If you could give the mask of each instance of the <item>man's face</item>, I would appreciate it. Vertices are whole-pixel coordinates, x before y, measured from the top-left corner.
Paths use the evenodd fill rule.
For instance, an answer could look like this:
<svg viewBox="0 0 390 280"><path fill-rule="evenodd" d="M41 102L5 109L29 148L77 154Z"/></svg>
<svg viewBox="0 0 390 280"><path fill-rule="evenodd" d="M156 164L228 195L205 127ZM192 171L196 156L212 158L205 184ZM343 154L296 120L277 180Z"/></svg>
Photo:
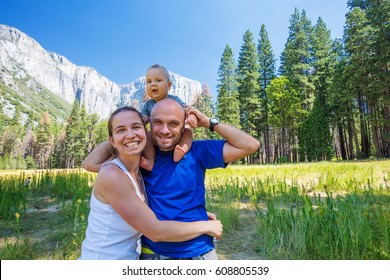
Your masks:
<svg viewBox="0 0 390 280"><path fill-rule="evenodd" d="M152 111L151 120L151 130L152 136L156 144L160 150L164 151L168 151L173 150L180 139L184 129L184 118L185 114L183 109L176 101L170 100L168 102L164 102L165 100L156 104Z"/></svg>

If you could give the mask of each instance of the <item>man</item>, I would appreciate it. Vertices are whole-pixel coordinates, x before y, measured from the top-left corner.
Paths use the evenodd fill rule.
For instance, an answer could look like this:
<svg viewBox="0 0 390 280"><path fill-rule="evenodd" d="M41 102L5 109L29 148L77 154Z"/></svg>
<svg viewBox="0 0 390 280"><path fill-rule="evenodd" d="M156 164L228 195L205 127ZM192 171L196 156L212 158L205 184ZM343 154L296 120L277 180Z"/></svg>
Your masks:
<svg viewBox="0 0 390 280"><path fill-rule="evenodd" d="M172 99L166 99L157 103L152 110L150 121L152 137L156 145L156 159L152 171L143 171L143 176L145 183L149 206L160 220L192 221L207 220L208 216L205 206L205 189L204 182L206 169L227 167L227 163L235 161L257 151L259 147L259 142L247 133L232 126L222 123L216 118L209 118L197 109L191 109L189 113L195 115L197 119L198 127L206 127L222 136L226 140L212 140L194 141L191 149L177 164L173 160L173 153L176 145L179 141L184 129L185 112L178 102ZM212 237L203 235L189 241L183 242L154 242L143 236L143 253L140 259L218 259L215 251ZM111 148L106 145L106 149L99 146L93 151L83 163L83 167L90 171L98 171L94 166L108 158Z"/></svg>

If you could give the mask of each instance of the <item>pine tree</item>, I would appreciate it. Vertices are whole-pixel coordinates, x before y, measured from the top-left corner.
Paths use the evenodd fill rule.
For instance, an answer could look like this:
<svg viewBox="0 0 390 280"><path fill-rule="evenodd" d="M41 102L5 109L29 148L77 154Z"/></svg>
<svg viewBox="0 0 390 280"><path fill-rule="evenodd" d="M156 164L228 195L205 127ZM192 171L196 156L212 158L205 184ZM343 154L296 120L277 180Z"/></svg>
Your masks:
<svg viewBox="0 0 390 280"><path fill-rule="evenodd" d="M310 95L313 91L313 87L309 80L309 76L311 69L311 53L310 55L311 48L310 39L312 32L312 28L310 20L306 16L305 10L303 10L300 15L296 7L290 19L289 34L283 53L282 51L281 65L279 70L280 74L286 76L289 80L295 84L298 90L302 104L302 108L307 111L310 109Z"/></svg>
<svg viewBox="0 0 390 280"><path fill-rule="evenodd" d="M15 162L15 157L22 157L22 143L21 139L23 139L25 133L25 129L21 124L21 116L20 103L16 103L14 114L12 118L7 118L5 115L3 119L4 120L5 126L1 128L2 132L0 142L1 151L1 155L3 156L7 155L11 157L12 161ZM16 168L16 164L12 164L12 168Z"/></svg>
<svg viewBox="0 0 390 280"><path fill-rule="evenodd" d="M85 157L87 156L88 148L91 144L90 143L91 139L88 137L91 135L93 128L96 123L98 119L97 115L88 115L86 111L86 109L84 105L81 106L81 107L79 123L79 128L77 131L76 141L77 145L76 144L76 149L78 152L75 156L75 166L81 166L81 164Z"/></svg>
<svg viewBox="0 0 390 280"><path fill-rule="evenodd" d="M374 131L374 136L378 135L380 147L377 148L377 156L390 157L390 73L390 65L389 61L390 55L390 20L389 22L390 14L390 1L384 0L370 1L372 4L372 8L368 13L369 20L375 29L375 47L376 52L375 67L375 71L378 77L378 92L380 96L378 99L378 106L377 110L378 116L378 124L374 124L374 129L379 126L379 132Z"/></svg>
<svg viewBox="0 0 390 280"><path fill-rule="evenodd" d="M106 132L105 137L102 141L98 142L95 141L100 138L101 138L100 132L98 127L99 125L99 115L95 113L94 114L88 115L86 125L87 125L86 129L87 135L85 136L86 140L85 146L84 156L88 155L97 144L107 139L108 134ZM96 135L97 132L100 135Z"/></svg>
<svg viewBox="0 0 390 280"><path fill-rule="evenodd" d="M330 32L327 28L325 23L320 17L314 27L312 39L312 47L313 53L312 55L313 59L312 63L313 69L313 78L312 78L315 89L315 96L319 101L319 105L325 109L325 113L328 113L327 104L327 98L329 94L329 88L331 84L334 70L335 60L336 59L332 49L333 44L332 40L330 36Z"/></svg>
<svg viewBox="0 0 390 280"><path fill-rule="evenodd" d="M293 134L297 121L303 114L298 93L295 88L294 84L284 76L281 76L272 80L266 89L269 100L269 117L270 125L277 131L278 137L274 153L274 162L278 158L283 158L287 161L291 161L291 140L294 136Z"/></svg>
<svg viewBox="0 0 390 280"><path fill-rule="evenodd" d="M332 51L335 55L336 62L333 75L328 104L330 113L329 112L330 121L336 131L335 136L335 152L338 159L338 152L343 160L350 159L351 161L354 157L354 150L352 138L352 133L348 133L348 128L351 128L350 120L352 115L351 113L354 109L354 96L348 88L347 82L348 78L347 65L347 57L344 50L343 44L341 40L335 40L333 44Z"/></svg>
<svg viewBox="0 0 390 280"><path fill-rule="evenodd" d="M345 45L348 53L349 59L348 71L350 71L350 78L348 83L356 94L356 99L358 104L359 112L360 136L361 143L360 141L361 152L360 157L367 158L371 155L371 147L368 128L368 120L370 112L368 108L373 93L372 76L372 69L373 65L372 52L374 32L371 26L369 25L364 11L359 8L355 8L347 14L346 26L344 31L345 41Z"/></svg>
<svg viewBox="0 0 390 280"><path fill-rule="evenodd" d="M23 140L23 156L24 158L29 157L32 159L35 157L35 151L37 150L36 145L37 143L36 136L32 128L31 124L29 124L26 128L26 133Z"/></svg>
<svg viewBox="0 0 390 280"><path fill-rule="evenodd" d="M297 90L301 104L301 108L305 114L301 114L302 118L298 120L294 128L299 128L299 124L303 122L308 113L312 109L314 98L314 86L311 80L312 69L311 60L312 62L311 49L312 51L311 40L312 32L313 28L310 21L306 16L305 10L302 10L301 14L299 14L298 9L295 9L290 20L289 35L286 45L281 57L281 63L280 73L288 78ZM297 134L297 131L293 131L290 146L296 146L296 135L303 137L302 133ZM301 155L300 161L304 159L304 155ZM294 153L293 157L296 161L296 156Z"/></svg>
<svg viewBox="0 0 390 280"><path fill-rule="evenodd" d="M271 158L269 130L269 102L265 88L269 85L269 84L276 76L275 60L274 55L270 41L264 23L260 30L258 44L257 48L258 52L259 68L259 84L261 88L261 109L262 115L260 127L264 136L265 160L267 163L271 163Z"/></svg>
<svg viewBox="0 0 390 280"><path fill-rule="evenodd" d="M260 139L258 128L260 124L260 100L259 71L259 67L257 55L256 45L254 41L253 35L249 30L244 33L243 40L244 41L239 54L237 71L238 75L238 89L240 105L240 122L242 129L256 138ZM254 162L255 157L259 157L259 154L249 156L250 162Z"/></svg>
<svg viewBox="0 0 390 280"><path fill-rule="evenodd" d="M70 116L68 118L66 123L65 134L65 164L66 168L72 168L76 166L77 156L80 151L78 150L81 145L79 142L79 133L81 121L80 118L81 111L79 101L75 99Z"/></svg>
<svg viewBox="0 0 390 280"><path fill-rule="evenodd" d="M205 114L205 115L210 116L214 115L214 111L212 97L210 93L209 87L206 82L202 85L202 89L201 93L197 94L194 99L192 106L198 109ZM197 128L193 130L194 135L194 139L211 139L215 136L206 128L202 127L203 128Z"/></svg>
<svg viewBox="0 0 390 280"><path fill-rule="evenodd" d="M332 139L328 125L327 117L324 106L323 108L320 103L320 99L316 98L314 102L313 110L309 114L304 121L301 126L300 133L302 133L300 140L300 149L302 149L304 154L309 162L313 161L317 161L328 160L331 158L332 148L331 143Z"/></svg>
<svg viewBox="0 0 390 280"><path fill-rule="evenodd" d="M377 157L390 157L390 81L389 68L390 46L390 26L389 22L390 14L390 1L384 0L348 0L348 7L352 10L358 8L364 11L367 20L367 24L371 28L373 35L372 45L370 46L373 65L370 75L372 81L375 81L372 86L374 89L370 99L371 114L370 118L372 130L372 134Z"/></svg>
<svg viewBox="0 0 390 280"><path fill-rule="evenodd" d="M3 104L0 104L0 135L1 135L5 127L7 121L7 117L4 113L3 106Z"/></svg>
<svg viewBox="0 0 390 280"><path fill-rule="evenodd" d="M67 166L68 160L66 150L67 149L66 144L66 131L64 128L63 130L59 132L56 136L54 143L53 154L52 152L51 162L52 168L66 168Z"/></svg>
<svg viewBox="0 0 390 280"><path fill-rule="evenodd" d="M48 112L44 112L40 121L38 125L37 131L36 148L35 156L38 167L42 169L49 168L51 167L49 163L49 159L51 154L53 143L53 136L51 133L51 120L50 116Z"/></svg>
<svg viewBox="0 0 390 280"><path fill-rule="evenodd" d="M221 63L218 70L218 82L217 88L218 94L216 103L217 111L217 117L222 121L240 128L240 108L238 99L236 67L233 52L230 46L227 45L224 51L221 59Z"/></svg>
<svg viewBox="0 0 390 280"><path fill-rule="evenodd" d="M108 139L107 122L107 120L103 120L101 121L100 121L95 125L93 129L92 140L92 146L89 148L91 149L88 153L98 144Z"/></svg>
<svg viewBox="0 0 390 280"><path fill-rule="evenodd" d="M330 31L327 30L326 25L320 17L315 27L311 38L312 42L312 61L313 69L312 80L315 87L314 98L314 105L308 116L303 122L299 137L300 141L300 147L306 157L309 161L316 160L323 160L330 159L332 147L328 114L329 116L328 102L328 98L333 75L335 61L332 51L332 41L330 37Z"/></svg>
<svg viewBox="0 0 390 280"><path fill-rule="evenodd" d="M13 118L10 119L9 125L16 126L20 125L21 123L22 116L21 115L21 106L19 102L15 105L15 108Z"/></svg>
<svg viewBox="0 0 390 280"><path fill-rule="evenodd" d="M19 139L19 129L17 126L13 125L14 126L7 126L4 130L3 132L1 141L2 145L2 150L1 155L4 156L6 155L16 157L15 150L17 150L16 143L17 143L17 139Z"/></svg>

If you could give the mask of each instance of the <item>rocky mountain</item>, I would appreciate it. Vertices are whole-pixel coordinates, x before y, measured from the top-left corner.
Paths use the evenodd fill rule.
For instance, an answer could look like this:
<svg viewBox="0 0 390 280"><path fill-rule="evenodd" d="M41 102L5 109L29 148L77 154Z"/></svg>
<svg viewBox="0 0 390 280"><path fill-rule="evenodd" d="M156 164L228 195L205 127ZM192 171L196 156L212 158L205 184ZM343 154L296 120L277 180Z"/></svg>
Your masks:
<svg viewBox="0 0 390 280"><path fill-rule="evenodd" d="M0 82L1 90L0 99L4 112L10 116L18 102L24 107L36 112L42 111L44 107L48 107L49 112L58 119L62 119L76 98L85 106L88 113L96 113L103 118L107 118L111 112L119 106L130 105L140 108L144 104L145 78L141 77L135 81L123 85L119 85L98 73L94 68L76 65L63 56L43 49L39 43L15 28L0 24ZM187 103L191 103L196 93L201 92L201 84L196 81L186 78L174 73L170 73L172 82L171 94L177 95ZM49 108L55 105L55 109ZM5 97L6 92L9 96ZM65 113L60 114L61 110ZM54 104L45 104L49 102Z"/></svg>

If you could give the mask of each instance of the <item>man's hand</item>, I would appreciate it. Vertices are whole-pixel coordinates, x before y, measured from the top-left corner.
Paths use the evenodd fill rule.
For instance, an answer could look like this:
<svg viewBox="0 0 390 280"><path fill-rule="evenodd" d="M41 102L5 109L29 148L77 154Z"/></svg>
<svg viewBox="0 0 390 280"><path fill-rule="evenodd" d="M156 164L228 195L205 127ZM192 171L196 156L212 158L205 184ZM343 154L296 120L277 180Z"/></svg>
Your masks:
<svg viewBox="0 0 390 280"><path fill-rule="evenodd" d="M260 145L259 141L252 136L245 132L231 125L221 122L214 127L214 132L226 139L223 150L223 158L225 163L233 162L253 153L254 153L259 149ZM198 120L198 127L203 127L210 128L210 118L208 117L197 109L191 108L188 113L195 115Z"/></svg>

